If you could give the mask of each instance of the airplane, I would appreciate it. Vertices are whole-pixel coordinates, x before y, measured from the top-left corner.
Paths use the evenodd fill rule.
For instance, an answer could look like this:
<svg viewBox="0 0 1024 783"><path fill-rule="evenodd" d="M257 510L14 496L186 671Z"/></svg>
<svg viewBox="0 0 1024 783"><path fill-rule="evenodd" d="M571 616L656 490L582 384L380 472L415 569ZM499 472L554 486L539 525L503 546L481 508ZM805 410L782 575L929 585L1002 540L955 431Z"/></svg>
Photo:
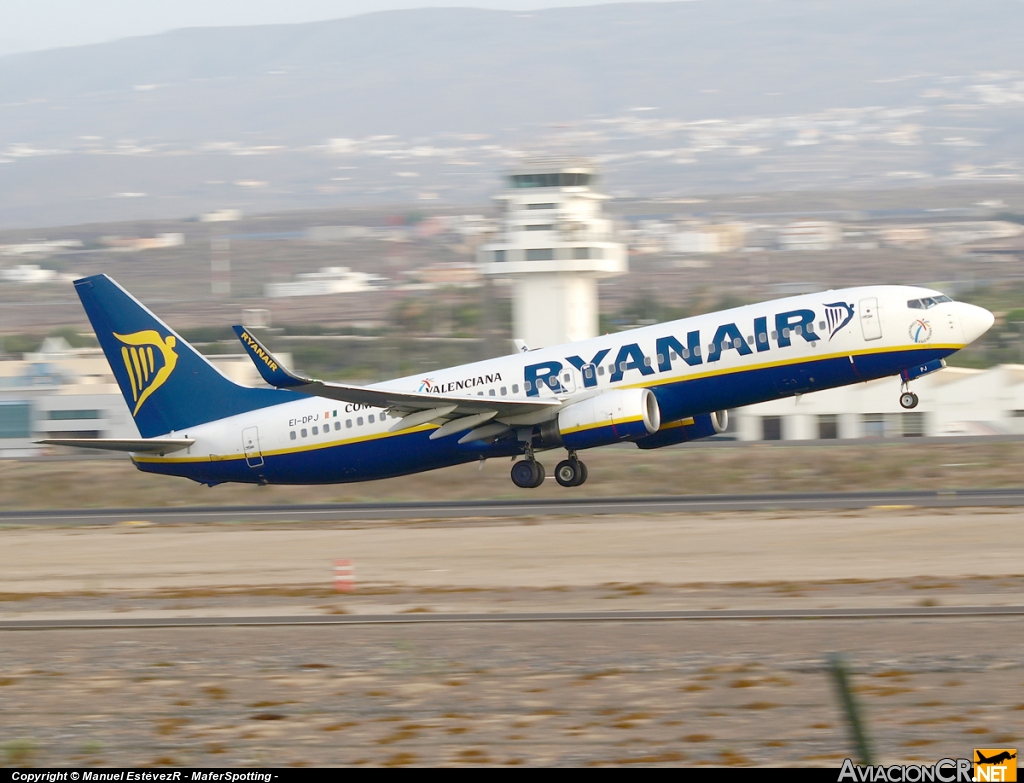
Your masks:
<svg viewBox="0 0 1024 783"><path fill-rule="evenodd" d="M979 750L974 750L978 758L975 763L984 764L990 764L997 765L1005 761L1014 759L1017 757L1016 753L1011 753L1007 751L1003 751L990 758L985 757Z"/></svg>
<svg viewBox="0 0 1024 783"><path fill-rule="evenodd" d="M946 365L944 359L982 336L995 323L991 312L922 287L883 285L842 289L775 300L535 350L521 345L510 355L365 386L328 382L305 377L284 367L251 330L235 325L237 337L270 388L243 387L227 378L171 328L105 274L78 279L73 283L142 437L138 439L46 439L40 443L126 451L141 471L189 478L210 486L232 481L259 485L345 483L401 476L489 458L512 458L511 479L518 488L539 487L547 475L536 454L562 448L567 456L556 465L554 479L565 488L582 485L589 477L579 451L624 442L652 450L712 436L728 428L728 409L893 376L901 378L900 404L909 410L919 403L909 383Z"/></svg>

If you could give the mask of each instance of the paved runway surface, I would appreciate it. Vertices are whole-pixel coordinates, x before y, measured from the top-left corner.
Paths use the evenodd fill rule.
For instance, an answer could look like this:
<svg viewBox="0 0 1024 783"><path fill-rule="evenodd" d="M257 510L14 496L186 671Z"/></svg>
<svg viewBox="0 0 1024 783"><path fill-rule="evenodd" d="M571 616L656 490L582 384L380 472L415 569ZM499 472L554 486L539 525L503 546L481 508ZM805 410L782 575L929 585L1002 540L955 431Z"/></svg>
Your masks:
<svg viewBox="0 0 1024 783"><path fill-rule="evenodd" d="M0 513L0 525L45 524L99 525L142 520L154 523L192 523L226 521L330 521L345 520L549 516L560 515L601 515L631 513L674 513L727 512L783 509L796 510L858 509L885 506L909 506L931 508L980 507L1024 507L1024 488L1009 489L980 489L806 493L731 495L585 498L532 501L528 499L510 500L398 503L344 503L311 505L221 506L11 511Z"/></svg>
<svg viewBox="0 0 1024 783"><path fill-rule="evenodd" d="M377 625L515 623L582 623L712 621L829 620L969 618L1024 616L1024 606L956 606L952 607L930 607L806 609L675 611L617 611L482 613L356 615L350 616L297 615L293 616L179 617L28 620L0 622L0 631L203 627L268 626Z"/></svg>

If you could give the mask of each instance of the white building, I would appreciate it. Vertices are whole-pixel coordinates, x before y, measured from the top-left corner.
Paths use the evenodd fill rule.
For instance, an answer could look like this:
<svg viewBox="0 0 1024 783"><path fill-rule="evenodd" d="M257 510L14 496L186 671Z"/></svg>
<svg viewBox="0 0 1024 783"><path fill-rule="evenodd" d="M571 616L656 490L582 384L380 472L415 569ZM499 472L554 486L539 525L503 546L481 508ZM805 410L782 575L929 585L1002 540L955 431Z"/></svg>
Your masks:
<svg viewBox="0 0 1024 783"><path fill-rule="evenodd" d="M52 270L42 268L33 264L24 264L0 270L0 280L9 283L25 285L37 284L57 281L58 273Z"/></svg>
<svg viewBox="0 0 1024 783"><path fill-rule="evenodd" d="M379 286L386 279L378 275L354 271L346 267L326 267L317 272L297 274L294 281L265 284L264 295L269 298L311 296L363 292Z"/></svg>
<svg viewBox="0 0 1024 783"><path fill-rule="evenodd" d="M602 215L601 202L609 197L592 190L596 174L592 166L579 160L536 160L508 173L507 189L496 197L501 206L501 229L495 240L479 247L477 258L482 274L511 281L514 288L513 311L514 337L525 341L531 349L591 338L598 334L598 279L625 274L628 270L628 258L625 246L616 240L612 221Z"/></svg>
<svg viewBox="0 0 1024 783"><path fill-rule="evenodd" d="M808 251L815 251L828 250L840 244L843 236L838 224L828 221L798 221L779 228L778 233L779 248L783 250Z"/></svg>
<svg viewBox="0 0 1024 783"><path fill-rule="evenodd" d="M83 243L78 240L43 240L25 243L0 246L0 254L13 256L36 255L54 255L81 248Z"/></svg>
<svg viewBox="0 0 1024 783"><path fill-rule="evenodd" d="M672 253L687 254L692 253L701 254L729 252L743 248L745 241L745 232L744 227L737 224L721 224L723 225L690 226L671 235L668 248Z"/></svg>

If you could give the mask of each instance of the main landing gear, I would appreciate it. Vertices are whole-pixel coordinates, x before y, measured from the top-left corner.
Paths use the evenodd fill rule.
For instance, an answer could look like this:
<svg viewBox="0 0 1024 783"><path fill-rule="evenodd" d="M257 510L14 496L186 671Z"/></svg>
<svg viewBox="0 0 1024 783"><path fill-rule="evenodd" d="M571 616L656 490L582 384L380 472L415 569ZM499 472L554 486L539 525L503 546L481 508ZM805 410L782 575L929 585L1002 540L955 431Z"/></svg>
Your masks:
<svg viewBox="0 0 1024 783"><path fill-rule="evenodd" d="M542 464L537 461L531 449L526 452L526 459L514 463L511 470L511 477L514 484L521 488L535 488L540 486L545 478L545 470ZM580 461L574 452L570 450L568 459L559 462L555 469L555 479L562 487L572 487L581 485L587 480L588 472L585 464Z"/></svg>
<svg viewBox="0 0 1024 783"><path fill-rule="evenodd" d="M586 465L578 459L574 451L570 451L567 459L560 462L555 469L555 477L557 482L564 487L573 487L581 485L587 480L588 474Z"/></svg>

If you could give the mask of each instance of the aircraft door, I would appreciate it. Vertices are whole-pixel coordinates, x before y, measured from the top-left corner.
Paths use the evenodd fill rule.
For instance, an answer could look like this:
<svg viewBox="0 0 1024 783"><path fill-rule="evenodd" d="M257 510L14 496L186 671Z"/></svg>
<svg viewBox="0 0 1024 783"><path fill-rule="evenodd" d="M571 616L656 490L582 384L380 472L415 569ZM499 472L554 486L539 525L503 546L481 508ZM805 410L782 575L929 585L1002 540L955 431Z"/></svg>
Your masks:
<svg viewBox="0 0 1024 783"><path fill-rule="evenodd" d="M877 298L868 298L859 301L860 318L863 336L866 341L880 339L882 336L881 325L878 312L878 302Z"/></svg>
<svg viewBox="0 0 1024 783"><path fill-rule="evenodd" d="M247 464L251 468L257 468L263 466L264 462L259 442L258 433L258 429L255 425L242 429L242 438L243 450Z"/></svg>

